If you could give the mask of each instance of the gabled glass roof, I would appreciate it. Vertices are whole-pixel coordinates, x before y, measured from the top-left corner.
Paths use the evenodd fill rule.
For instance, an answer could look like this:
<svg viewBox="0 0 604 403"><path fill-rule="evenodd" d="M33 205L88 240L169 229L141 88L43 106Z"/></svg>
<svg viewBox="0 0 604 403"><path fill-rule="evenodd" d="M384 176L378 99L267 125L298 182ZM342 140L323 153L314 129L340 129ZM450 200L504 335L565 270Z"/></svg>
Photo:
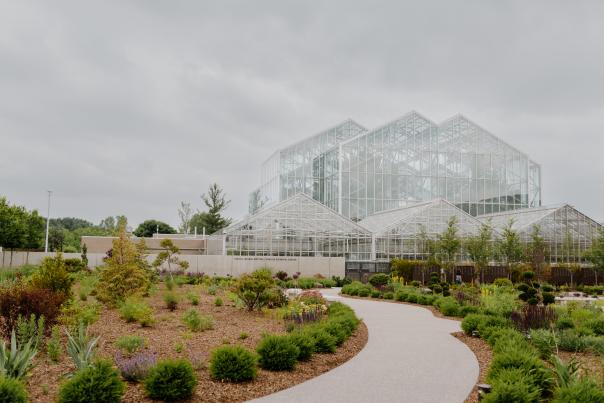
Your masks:
<svg viewBox="0 0 604 403"><path fill-rule="evenodd" d="M300 193L286 200L265 208L253 215L247 217L231 225L223 231L228 235L240 231L251 233L259 231L276 230L306 231L315 233L349 235L353 236L358 234L369 235L369 231L333 210L314 200L306 194Z"/></svg>
<svg viewBox="0 0 604 403"><path fill-rule="evenodd" d="M508 225L508 223L513 220L512 228L516 231L522 231L526 229L532 229L532 227L544 218L565 206L543 206L541 207L520 209L497 213L477 216L480 221L485 222L489 220L494 227L500 229Z"/></svg>
<svg viewBox="0 0 604 403"><path fill-rule="evenodd" d="M437 199L427 202L413 204L407 207L399 208L374 214L365 218L358 223L379 236L391 233L395 233L412 237L424 232L428 235L440 234L446 229L448 222L451 217L456 217L460 236L466 236L475 235L481 226L481 222L454 205L442 199Z"/></svg>

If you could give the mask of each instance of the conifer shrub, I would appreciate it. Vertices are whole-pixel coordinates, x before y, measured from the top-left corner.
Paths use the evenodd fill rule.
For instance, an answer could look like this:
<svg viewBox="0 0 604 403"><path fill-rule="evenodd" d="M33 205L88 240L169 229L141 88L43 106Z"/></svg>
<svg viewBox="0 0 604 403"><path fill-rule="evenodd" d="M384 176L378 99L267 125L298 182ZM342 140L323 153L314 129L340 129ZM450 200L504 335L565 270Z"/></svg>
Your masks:
<svg viewBox="0 0 604 403"><path fill-rule="evenodd" d="M145 390L149 398L167 401L173 401L187 399L193 395L197 382L194 370L190 362L185 360L166 360L158 362L156 366L151 369L144 383Z"/></svg>
<svg viewBox="0 0 604 403"><path fill-rule="evenodd" d="M241 346L224 346L216 349L212 352L210 362L210 374L213 379L232 382L242 382L255 379L257 371L256 365L257 363L257 355Z"/></svg>
<svg viewBox="0 0 604 403"><path fill-rule="evenodd" d="M299 349L299 353L297 357L298 361L306 361L311 358L315 351L315 341L309 334L299 331L297 332L292 332L289 336L293 344Z"/></svg>
<svg viewBox="0 0 604 403"><path fill-rule="evenodd" d="M300 351L299 349L289 336L283 336L271 335L263 338L257 347L257 351L259 358L259 364L262 368L274 371L293 370L296 364Z"/></svg>
<svg viewBox="0 0 604 403"><path fill-rule="evenodd" d="M60 388L58 403L102 403L120 402L125 390L125 386L118 373L112 366L110 362L102 360L96 362L92 365L79 371L68 381Z"/></svg>
<svg viewBox="0 0 604 403"><path fill-rule="evenodd" d="M336 339L330 334L321 327L314 326L310 326L303 330L307 334L314 339L315 347L315 351L319 353L334 353L336 350Z"/></svg>
<svg viewBox="0 0 604 403"><path fill-rule="evenodd" d="M2 376L0 379L0 402L7 403L27 403L28 397L25 386L20 380L6 377Z"/></svg>
<svg viewBox="0 0 604 403"><path fill-rule="evenodd" d="M553 403L563 403L574 402L589 403L604 402L604 389L598 386L598 384L589 379L582 379L565 386L555 389Z"/></svg>

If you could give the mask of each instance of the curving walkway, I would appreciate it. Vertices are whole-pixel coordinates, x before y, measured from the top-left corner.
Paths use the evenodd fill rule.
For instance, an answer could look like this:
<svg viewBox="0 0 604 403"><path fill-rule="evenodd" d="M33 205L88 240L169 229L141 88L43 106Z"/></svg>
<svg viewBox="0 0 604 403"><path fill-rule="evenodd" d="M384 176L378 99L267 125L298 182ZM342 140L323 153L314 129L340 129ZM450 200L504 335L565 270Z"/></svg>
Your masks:
<svg viewBox="0 0 604 403"><path fill-rule="evenodd" d="M351 306L364 321L369 331L369 342L359 354L344 364L320 376L290 388L254 401L257 402L408 402L416 403L425 402L463 402L477 381L479 370L477 360L469 348L449 334L460 330L460 322L434 317L429 310L411 305L337 297L338 289L323 291L331 299L339 299Z"/></svg>

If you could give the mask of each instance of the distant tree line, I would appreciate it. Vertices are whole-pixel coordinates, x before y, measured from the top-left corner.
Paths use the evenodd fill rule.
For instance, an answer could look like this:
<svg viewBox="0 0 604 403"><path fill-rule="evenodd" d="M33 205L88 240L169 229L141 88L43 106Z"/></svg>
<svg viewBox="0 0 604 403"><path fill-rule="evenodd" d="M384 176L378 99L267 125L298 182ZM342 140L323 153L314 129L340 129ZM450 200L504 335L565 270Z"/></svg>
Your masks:
<svg viewBox="0 0 604 403"><path fill-rule="evenodd" d="M44 248L46 220L37 210L28 210L23 206L11 205L5 197L0 197L0 246L6 249L14 250L18 249L39 250ZM49 251L81 252L81 236L117 236L121 225L126 226L127 218L122 215L106 217L97 225L85 219L73 217L51 218L49 224ZM223 215L230 202L226 197L224 191L217 183L209 186L208 192L203 194L201 198L207 210L197 210L193 212L190 203L181 202L178 212L181 223L178 229L181 233L192 234L196 231L200 235L204 230L207 235L217 232L229 225L231 220ZM138 237L152 237L154 233L174 234L178 231L165 222L150 219L142 222L132 233Z"/></svg>

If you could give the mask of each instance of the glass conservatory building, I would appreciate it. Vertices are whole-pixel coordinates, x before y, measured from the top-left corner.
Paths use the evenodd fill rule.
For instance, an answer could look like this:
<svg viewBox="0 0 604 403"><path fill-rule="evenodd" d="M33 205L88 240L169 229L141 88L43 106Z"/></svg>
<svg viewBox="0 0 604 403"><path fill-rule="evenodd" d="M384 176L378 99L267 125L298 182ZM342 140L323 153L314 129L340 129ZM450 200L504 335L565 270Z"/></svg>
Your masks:
<svg viewBox="0 0 604 403"><path fill-rule="evenodd" d="M523 153L461 115L451 118L438 125L414 111L402 117L370 131L351 120L278 151L263 164L261 171L261 186L250 195L250 214L263 206L282 201L298 193L304 193L348 218L357 221L377 212L406 206L414 203L439 199L447 200L473 216L531 207L541 206L540 166Z"/></svg>

